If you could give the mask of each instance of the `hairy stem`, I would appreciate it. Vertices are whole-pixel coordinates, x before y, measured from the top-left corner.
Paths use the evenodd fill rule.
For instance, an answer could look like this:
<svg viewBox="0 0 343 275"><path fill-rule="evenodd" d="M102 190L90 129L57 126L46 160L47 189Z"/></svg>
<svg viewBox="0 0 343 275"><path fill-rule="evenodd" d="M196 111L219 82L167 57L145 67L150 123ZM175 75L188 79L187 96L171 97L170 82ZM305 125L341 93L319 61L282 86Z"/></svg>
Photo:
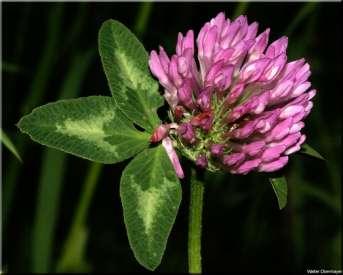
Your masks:
<svg viewBox="0 0 343 275"><path fill-rule="evenodd" d="M188 255L189 273L202 273L201 262L201 238L202 220L203 200L204 190L204 186L203 182L199 181L195 170L192 171L191 186L190 194L189 217L189 221L188 244Z"/></svg>

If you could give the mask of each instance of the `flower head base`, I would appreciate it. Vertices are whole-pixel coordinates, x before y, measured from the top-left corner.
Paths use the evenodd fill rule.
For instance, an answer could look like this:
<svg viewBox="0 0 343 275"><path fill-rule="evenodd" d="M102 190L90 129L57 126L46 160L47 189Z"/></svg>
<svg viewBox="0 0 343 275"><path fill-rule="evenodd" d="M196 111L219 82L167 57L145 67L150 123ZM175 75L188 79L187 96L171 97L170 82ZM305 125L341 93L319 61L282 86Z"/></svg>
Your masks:
<svg viewBox="0 0 343 275"><path fill-rule="evenodd" d="M220 13L202 27L196 40L199 69L195 60L194 35L191 29L185 36L179 34L175 53L170 59L161 46L159 53L152 50L149 61L150 69L165 89L164 95L171 109L170 116L175 126L168 133L176 148L200 167L215 171L221 169L227 170L232 173L245 174L251 171L270 172L278 170L287 164L289 155L299 150L306 137L300 132L304 125L303 120L310 112L313 105L311 101L317 91L310 89L311 84L308 80L311 71L304 59L288 62L286 52L288 41L287 37L282 37L268 45L269 28L257 36L258 23L248 24L246 16L240 16L233 21L226 19L224 13Z"/></svg>

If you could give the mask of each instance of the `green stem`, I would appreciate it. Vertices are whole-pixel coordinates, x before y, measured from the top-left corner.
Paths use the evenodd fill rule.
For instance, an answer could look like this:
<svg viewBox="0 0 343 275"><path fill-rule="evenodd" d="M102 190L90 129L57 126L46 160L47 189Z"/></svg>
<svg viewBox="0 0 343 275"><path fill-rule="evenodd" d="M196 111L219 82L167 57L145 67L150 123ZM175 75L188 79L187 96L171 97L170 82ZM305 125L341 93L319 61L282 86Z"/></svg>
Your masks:
<svg viewBox="0 0 343 275"><path fill-rule="evenodd" d="M196 179L196 173L193 169L192 173L190 195L189 218L188 246L188 255L189 273L202 273L201 262L201 240L202 218L203 202L204 188L204 184Z"/></svg>

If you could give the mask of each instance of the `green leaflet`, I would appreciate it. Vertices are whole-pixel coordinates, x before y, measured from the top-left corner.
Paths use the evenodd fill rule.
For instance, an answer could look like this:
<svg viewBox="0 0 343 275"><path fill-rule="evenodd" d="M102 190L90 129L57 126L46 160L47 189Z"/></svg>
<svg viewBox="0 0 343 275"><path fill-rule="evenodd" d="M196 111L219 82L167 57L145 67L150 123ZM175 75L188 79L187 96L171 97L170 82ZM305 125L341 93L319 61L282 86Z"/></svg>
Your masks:
<svg viewBox="0 0 343 275"><path fill-rule="evenodd" d="M25 116L19 121L18 126L22 132L29 134L33 140L47 146L61 150L74 155L94 161L104 163L115 163L131 157L145 148L148 147L150 135L144 132L137 131L122 113L116 108L112 98L101 96L91 96L76 99L62 100L44 105L33 110L30 114Z"/></svg>
<svg viewBox="0 0 343 275"><path fill-rule="evenodd" d="M98 40L99 46L99 51L104 69L113 98L122 112L130 119L143 128L151 132L160 122L156 112L157 108L163 105L163 98L158 91L158 83L150 76L148 68L148 55L143 46L130 30L119 22L114 20L107 20L101 27Z"/></svg>
<svg viewBox="0 0 343 275"><path fill-rule="evenodd" d="M1 129L0 135L0 139L1 141L10 152L21 162L22 162L22 160L15 146L11 140L3 130Z"/></svg>
<svg viewBox="0 0 343 275"><path fill-rule="evenodd" d="M310 146L307 144L303 144L301 148L300 154L301 153L317 158L325 161L325 158L318 152Z"/></svg>
<svg viewBox="0 0 343 275"><path fill-rule="evenodd" d="M279 208L280 210L284 208L286 206L287 202L287 182L285 177L279 177L277 178L271 178L269 179L271 183L276 196L278 201Z"/></svg>
<svg viewBox="0 0 343 275"><path fill-rule="evenodd" d="M146 149L135 157L124 170L121 178L120 193L124 214L124 218L130 245L138 262L148 269L153 270L160 264L172 226L175 220L178 209L180 204L182 193L181 187L166 153L162 146L150 149Z"/></svg>

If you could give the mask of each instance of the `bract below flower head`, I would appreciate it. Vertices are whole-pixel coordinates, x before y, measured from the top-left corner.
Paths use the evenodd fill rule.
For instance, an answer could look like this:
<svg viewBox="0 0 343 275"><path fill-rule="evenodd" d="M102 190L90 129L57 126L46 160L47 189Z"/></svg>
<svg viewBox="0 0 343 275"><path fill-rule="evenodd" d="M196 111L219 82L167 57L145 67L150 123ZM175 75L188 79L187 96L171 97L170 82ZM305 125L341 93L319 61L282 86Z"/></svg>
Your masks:
<svg viewBox="0 0 343 275"><path fill-rule="evenodd" d="M202 27L196 39L197 53L195 48L193 30L188 31L185 36L179 33L176 48L176 53L169 58L161 46L159 52L151 51L149 62L151 71L165 89L164 95L170 107L172 121L178 124L177 130L170 130L169 135L174 145L182 154L195 162L198 166L212 171L225 170L238 174L245 174L251 171L270 172L278 170L287 164L289 155L299 150L306 137L300 132L304 126L303 120L310 112L313 105L311 101L315 94L308 79L311 73L309 65L304 59L288 62L286 53L288 38L284 36L268 45L270 29L258 34L258 22L248 23L246 16L240 16L232 21L226 18L224 13L220 13Z"/></svg>

